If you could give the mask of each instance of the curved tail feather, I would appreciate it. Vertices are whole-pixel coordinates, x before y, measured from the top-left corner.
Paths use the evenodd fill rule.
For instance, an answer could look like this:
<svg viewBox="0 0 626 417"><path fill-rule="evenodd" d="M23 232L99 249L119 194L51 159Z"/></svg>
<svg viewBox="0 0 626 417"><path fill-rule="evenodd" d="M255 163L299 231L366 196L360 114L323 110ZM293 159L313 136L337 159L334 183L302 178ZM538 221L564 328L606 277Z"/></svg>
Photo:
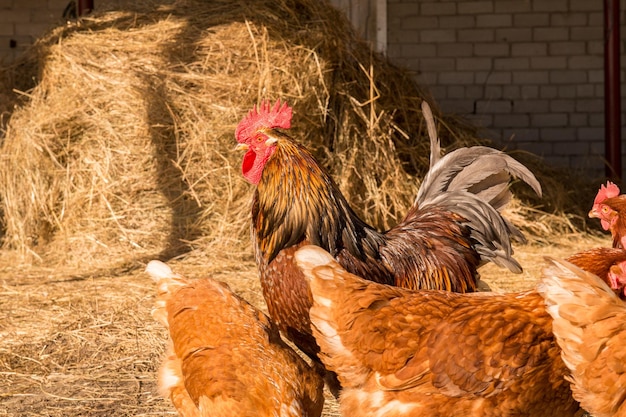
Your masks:
<svg viewBox="0 0 626 417"><path fill-rule="evenodd" d="M442 207L463 216L476 246L476 250L481 256L482 261L491 261L512 271L518 273L522 271L519 263L512 258L511 240L526 242L522 232L509 221L502 216L501 212L511 200L510 182L514 178L518 178L525 182L541 197L542 191L539 182L528 168L502 151L484 146L474 146L457 149L441 157L440 142L437 136L433 118L429 106L424 100L422 108L428 127L431 149L430 167L422 182L414 203L414 208L423 210L433 206ZM418 209L409 211L416 214Z"/></svg>

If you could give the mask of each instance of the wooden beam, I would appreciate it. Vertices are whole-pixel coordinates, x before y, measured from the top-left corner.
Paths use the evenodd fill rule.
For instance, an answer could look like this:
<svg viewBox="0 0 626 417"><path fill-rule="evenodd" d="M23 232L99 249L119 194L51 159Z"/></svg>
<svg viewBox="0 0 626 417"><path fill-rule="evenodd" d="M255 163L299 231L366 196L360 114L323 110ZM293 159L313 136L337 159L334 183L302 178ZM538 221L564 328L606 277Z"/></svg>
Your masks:
<svg viewBox="0 0 626 417"><path fill-rule="evenodd" d="M620 23L619 0L604 0L604 81L605 103L605 155L607 163L606 170L606 176L620 182L622 175L621 125L621 86L620 77L621 73L620 64Z"/></svg>

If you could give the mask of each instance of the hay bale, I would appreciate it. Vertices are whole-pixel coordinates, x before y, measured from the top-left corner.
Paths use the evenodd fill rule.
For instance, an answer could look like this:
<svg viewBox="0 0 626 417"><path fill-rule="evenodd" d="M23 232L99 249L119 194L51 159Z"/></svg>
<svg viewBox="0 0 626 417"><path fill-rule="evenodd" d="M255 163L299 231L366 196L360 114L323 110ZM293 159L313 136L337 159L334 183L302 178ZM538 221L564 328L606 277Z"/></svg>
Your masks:
<svg viewBox="0 0 626 417"><path fill-rule="evenodd" d="M375 54L355 34L345 17L323 0L285 0L244 2L188 1L142 3L119 11L107 11L57 28L40 39L19 65L31 68L35 83L24 102L11 113L0 155L0 198L4 230L3 247L16 249L52 263L109 267L135 260L172 257L192 250L199 256L238 259L251 256L248 228L251 186L242 179L239 168L241 155L233 152L235 126L252 105L265 98L286 100L294 106L294 133L320 157L356 209L371 224L384 229L401 219L414 197L420 177L428 165L428 141L419 110L422 99L432 100L402 71ZM475 128L454 118L440 118L442 142L452 148L478 142Z"/></svg>

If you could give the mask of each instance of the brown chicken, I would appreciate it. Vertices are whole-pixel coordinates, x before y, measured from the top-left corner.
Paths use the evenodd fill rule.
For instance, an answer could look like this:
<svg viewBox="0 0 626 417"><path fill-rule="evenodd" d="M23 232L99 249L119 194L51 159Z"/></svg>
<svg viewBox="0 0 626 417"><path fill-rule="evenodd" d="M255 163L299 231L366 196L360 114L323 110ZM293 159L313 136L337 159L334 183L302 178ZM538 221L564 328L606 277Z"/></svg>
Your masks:
<svg viewBox="0 0 626 417"><path fill-rule="evenodd" d="M252 207L252 234L263 292L271 317L291 340L314 359L319 349L311 333L308 313L312 302L311 294L302 274L293 262L293 255L297 248L307 244L314 244L328 251L349 271L377 282L414 289L438 289L468 293L477 289L477 268L484 262L490 261L520 273L522 268L512 256L511 239L523 240L522 233L506 220L499 212L511 198L509 183L512 177L519 177L540 194L540 185L530 171L514 159L495 149L479 146L458 149L442 157L432 117L427 117L431 141L431 166L422 183L414 203L403 221L387 232L380 232L369 226L356 215L329 174L325 172L308 150L296 142L282 130L291 127L292 108L277 101L273 107L268 101L253 109L237 126L236 137L240 148L247 150L242 163L243 176L251 183L256 185ZM425 104L424 112L429 115L430 109Z"/></svg>
<svg viewBox="0 0 626 417"><path fill-rule="evenodd" d="M604 230L609 230L613 239L613 247L620 248L626 248L626 195L620 195L620 190L617 185L607 180L607 186L602 185L596 196L592 208L588 214L590 218L599 218Z"/></svg>
<svg viewBox="0 0 626 417"><path fill-rule="evenodd" d="M545 273L538 290L545 298L548 312L553 318L553 331L558 343L562 349L562 357L572 374L566 378L572 383L573 397L580 402L581 406L595 417L626 416L626 339L626 306L603 281L594 275L563 263L554 263ZM626 280L626 269L620 266L614 266L611 271L623 280Z"/></svg>
<svg viewBox="0 0 626 417"><path fill-rule="evenodd" d="M268 317L231 291L227 285L211 278L188 280L173 273L168 266L158 261L150 261L146 270L158 284L158 295L153 312L155 318L168 328L171 337L166 355L159 372L158 383L160 393L171 400L182 417L207 416L320 417L323 406L323 380L296 352L283 342L277 328Z"/></svg>
<svg viewBox="0 0 626 417"><path fill-rule="evenodd" d="M505 294L485 293L460 294L435 290L415 291L371 282L345 271L327 251L315 246L306 246L296 252L295 259L309 281L314 301L310 313L314 334L321 348L320 356L326 367L336 373L342 386L340 405L343 416L421 416L438 417L461 416L578 416L583 414L564 377L570 373L561 358L560 350L552 334L552 320L546 311L543 298L535 291Z"/></svg>
<svg viewBox="0 0 626 417"><path fill-rule="evenodd" d="M615 293L620 298L626 300L626 282L623 275L619 273L623 267L626 271L626 250L619 248L606 248L602 247L592 249L578 253L567 258L566 260L580 268L601 278Z"/></svg>

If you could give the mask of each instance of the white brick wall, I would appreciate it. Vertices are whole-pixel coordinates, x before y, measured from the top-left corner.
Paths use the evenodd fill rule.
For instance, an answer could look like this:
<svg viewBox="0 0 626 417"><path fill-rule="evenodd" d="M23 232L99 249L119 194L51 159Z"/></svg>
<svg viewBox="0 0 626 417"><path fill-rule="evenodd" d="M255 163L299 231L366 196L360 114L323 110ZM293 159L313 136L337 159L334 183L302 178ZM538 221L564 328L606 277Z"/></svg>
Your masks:
<svg viewBox="0 0 626 417"><path fill-rule="evenodd" d="M487 135L511 148L524 149L542 156L550 163L583 169L590 176L604 176L603 2L592 0L388 0L388 55L391 61L410 69L419 83L429 88L444 111L458 113L487 128ZM626 39L626 28L622 27L622 39ZM623 16L626 1L622 0L621 8ZM626 59L622 58L622 68L626 67ZM626 116L622 114L622 126L626 121ZM621 109L626 112L626 99ZM626 131L622 140L626 143Z"/></svg>

